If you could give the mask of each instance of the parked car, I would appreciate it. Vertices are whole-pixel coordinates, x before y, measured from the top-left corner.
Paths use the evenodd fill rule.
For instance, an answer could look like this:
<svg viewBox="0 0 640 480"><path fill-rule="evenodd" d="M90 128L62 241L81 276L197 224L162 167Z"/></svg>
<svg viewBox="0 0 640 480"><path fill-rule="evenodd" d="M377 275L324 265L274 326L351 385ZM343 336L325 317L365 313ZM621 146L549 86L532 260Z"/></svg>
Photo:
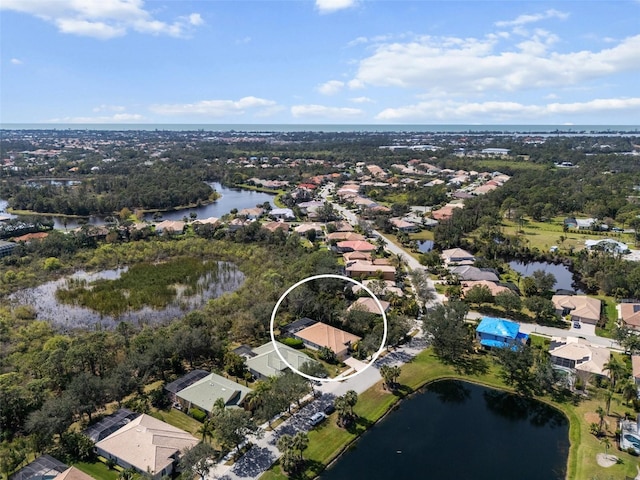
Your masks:
<svg viewBox="0 0 640 480"><path fill-rule="evenodd" d="M328 416L335 412L335 406L332 404L330 404L324 408L324 414Z"/></svg>
<svg viewBox="0 0 640 480"><path fill-rule="evenodd" d="M310 425L315 426L322 422L326 417L324 413L320 412L316 412L316 413L312 415L310 419L312 424Z"/></svg>
<svg viewBox="0 0 640 480"><path fill-rule="evenodd" d="M580 322L574 321L573 323L573 327L580 330L581 326Z"/></svg>

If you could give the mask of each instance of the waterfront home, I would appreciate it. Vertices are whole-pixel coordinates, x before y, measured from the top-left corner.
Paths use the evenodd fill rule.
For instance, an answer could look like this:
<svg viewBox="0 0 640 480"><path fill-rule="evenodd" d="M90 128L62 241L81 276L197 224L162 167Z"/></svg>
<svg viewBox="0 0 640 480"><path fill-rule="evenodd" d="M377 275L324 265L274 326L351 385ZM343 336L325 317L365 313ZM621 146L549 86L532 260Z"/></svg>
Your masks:
<svg viewBox="0 0 640 480"><path fill-rule="evenodd" d="M419 230L419 227L413 223L407 221L401 218L394 217L388 221L399 231L409 233L415 232Z"/></svg>
<svg viewBox="0 0 640 480"><path fill-rule="evenodd" d="M476 328L476 338L481 345L486 348L497 348L512 347L520 343L526 343L529 335L519 332L519 324L505 319L490 317L483 317L481 321Z"/></svg>
<svg viewBox="0 0 640 480"><path fill-rule="evenodd" d="M165 220L155 225L155 231L160 234L165 232L172 233L182 233L186 225L184 221Z"/></svg>
<svg viewBox="0 0 640 480"><path fill-rule="evenodd" d="M132 468L141 473L148 473L153 480L159 480L163 477L173 473L180 459L181 452L198 444L199 440L187 432L148 415L143 414L94 445L97 453L107 459L115 460L118 465L124 469Z"/></svg>
<svg viewBox="0 0 640 480"><path fill-rule="evenodd" d="M605 347L594 345L584 339L573 337L552 337L549 347L549 352L552 364L577 372L602 376L606 376L605 364L609 361L611 355L609 350Z"/></svg>
<svg viewBox="0 0 640 480"><path fill-rule="evenodd" d="M176 393L176 397L187 410L195 406L206 412L211 412L216 401L221 398L226 408L235 407L242 407L246 396L252 389L214 373L211 373Z"/></svg>
<svg viewBox="0 0 640 480"><path fill-rule="evenodd" d="M291 209L287 208L276 208L269 211L268 215L272 218L282 220L291 220L295 219L295 214Z"/></svg>
<svg viewBox="0 0 640 480"><path fill-rule="evenodd" d="M640 303L624 303L617 305L618 315L618 319L622 326L630 328L635 330L640 331Z"/></svg>
<svg viewBox="0 0 640 480"><path fill-rule="evenodd" d="M264 213L264 209L260 207L255 207L251 208L248 208L242 209L236 214L240 217L243 217L251 220L255 220L261 217Z"/></svg>
<svg viewBox="0 0 640 480"><path fill-rule="evenodd" d="M447 249L442 252L441 256L446 266L447 265L453 264L460 265L471 265L475 262L475 258L472 254L465 250L461 248L455 248L451 249Z"/></svg>
<svg viewBox="0 0 640 480"><path fill-rule="evenodd" d="M553 295L552 300L555 307L557 315L561 317L569 316L571 321L576 322L582 322L595 325L600 320L601 308L601 301L597 299L591 298L584 295Z"/></svg>
<svg viewBox="0 0 640 480"><path fill-rule="evenodd" d="M495 282L484 280L480 280L478 281L465 281L461 282L462 292L463 296L467 294L470 290L477 286L480 287L486 287L490 290L491 295L495 297L498 293L512 291L507 287L495 283Z"/></svg>
<svg viewBox="0 0 640 480"><path fill-rule="evenodd" d="M630 252L628 245L622 242L608 238L603 239L595 240L585 240L585 247L590 250L605 251L609 253L616 254L625 254Z"/></svg>
<svg viewBox="0 0 640 480"><path fill-rule="evenodd" d="M461 265L451 268L450 267L450 272L458 277L462 281L479 281L483 280L497 283L499 280L498 276L492 271L479 268L467 265Z"/></svg>
<svg viewBox="0 0 640 480"><path fill-rule="evenodd" d="M322 322L318 322L295 333L294 337L302 340L305 345L312 349L318 349L326 347L333 351L339 359L343 359L347 357L352 346L362 338L360 337Z"/></svg>

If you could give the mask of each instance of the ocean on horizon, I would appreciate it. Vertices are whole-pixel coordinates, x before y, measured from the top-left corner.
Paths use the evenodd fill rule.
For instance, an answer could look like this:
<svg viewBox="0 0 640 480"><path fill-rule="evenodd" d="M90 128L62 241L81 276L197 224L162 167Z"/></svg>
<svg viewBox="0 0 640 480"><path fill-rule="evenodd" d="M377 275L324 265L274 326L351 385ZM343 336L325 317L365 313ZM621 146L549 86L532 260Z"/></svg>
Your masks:
<svg viewBox="0 0 640 480"><path fill-rule="evenodd" d="M116 131L191 131L273 133L296 132L354 133L361 132L384 133L400 133L404 132L453 134L460 133L533 134L570 134L574 135L587 134L615 135L622 133L640 134L640 125L634 125L506 125L491 124L484 125L476 124L316 124L130 124L58 123L9 123L0 125L0 130L57 130Z"/></svg>

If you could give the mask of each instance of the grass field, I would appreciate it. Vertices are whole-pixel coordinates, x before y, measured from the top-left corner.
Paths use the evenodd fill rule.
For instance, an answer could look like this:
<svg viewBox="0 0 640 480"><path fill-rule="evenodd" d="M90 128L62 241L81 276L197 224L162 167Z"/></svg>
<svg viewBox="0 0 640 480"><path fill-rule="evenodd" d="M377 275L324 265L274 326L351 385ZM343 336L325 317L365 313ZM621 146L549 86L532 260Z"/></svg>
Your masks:
<svg viewBox="0 0 640 480"><path fill-rule="evenodd" d="M92 463L84 462L79 462L73 465L80 470L97 480L116 480L119 475L119 471L109 469L106 464L100 461L97 461Z"/></svg>
<svg viewBox="0 0 640 480"><path fill-rule="evenodd" d="M351 432L337 427L334 413L320 428L312 430L309 434L309 447L305 452L309 467L299 479L313 479L328 464L350 445L359 434L383 416L400 398L413 392L426 384L437 380L454 378L466 380L492 387L509 390L499 378L497 366L487 357L476 357L485 360L488 368L485 373L468 375L459 374L451 367L443 364L428 350L418 355L413 361L403 366L399 382L401 386L397 395L383 390L381 382L360 395L358 403L355 409L360 418L358 425ZM617 449L613 445L609 452L618 456L623 463L607 468L597 466L596 454L604 452L604 448L599 440L589 432L589 426L597 416L594 412L598 406L603 404L595 394L592 399L584 400L576 405L569 403L559 403L545 397L538 399L554 406L564 412L570 422L569 437L571 444L568 462L567 479L576 480L584 480L632 477L637 473L635 466L639 459ZM612 403L610 415L606 417L606 430L612 444L615 445L613 434L616 428L618 418L629 410L615 397ZM278 480L288 478L277 463L262 476L262 480Z"/></svg>
<svg viewBox="0 0 640 480"><path fill-rule="evenodd" d="M198 431L202 425L202 424L193 418L178 410L171 407L169 410L155 410L151 412L152 416L173 426L184 430L199 438Z"/></svg>

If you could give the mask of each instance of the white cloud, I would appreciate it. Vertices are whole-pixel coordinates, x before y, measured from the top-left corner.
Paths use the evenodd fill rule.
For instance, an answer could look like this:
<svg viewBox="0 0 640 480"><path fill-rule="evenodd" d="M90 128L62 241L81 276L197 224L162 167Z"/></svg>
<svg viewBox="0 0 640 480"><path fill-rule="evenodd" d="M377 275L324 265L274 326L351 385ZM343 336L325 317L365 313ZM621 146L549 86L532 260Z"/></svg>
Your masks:
<svg viewBox="0 0 640 480"><path fill-rule="evenodd" d="M17 58L11 58L10 61L11 64L14 65L22 65L24 62L21 60Z"/></svg>
<svg viewBox="0 0 640 480"><path fill-rule="evenodd" d="M139 122L145 120L144 116L139 114L123 113L118 113L110 116L101 116L85 117L81 116L77 117L69 117L55 118L47 120L47 123L120 123Z"/></svg>
<svg viewBox="0 0 640 480"><path fill-rule="evenodd" d="M203 100L195 103L179 104L157 104L150 107L151 112L163 115L200 115L214 117L222 117L230 115L240 115L246 113L247 110L258 110L257 114L264 114L265 109L271 111L277 106L275 101L258 98L259 97L247 96L236 101L230 100Z"/></svg>
<svg viewBox="0 0 640 480"><path fill-rule="evenodd" d="M335 80L331 80L322 84L317 87L318 90L321 94L330 96L338 93L342 90L345 85L345 83L341 81Z"/></svg>
<svg viewBox="0 0 640 480"><path fill-rule="evenodd" d="M124 112L126 109L126 107L118 105L113 105L103 104L93 108L92 111L97 113L100 112Z"/></svg>
<svg viewBox="0 0 640 480"><path fill-rule="evenodd" d="M348 99L351 101L351 102L360 104L367 103L374 103L374 100L368 97L364 96L359 96L361 97L356 97Z"/></svg>
<svg viewBox="0 0 640 480"><path fill-rule="evenodd" d="M360 61L356 75L348 84L352 88L369 85L414 88L435 92L478 93L490 90L499 91L515 91L525 89L574 85L580 82L612 75L619 72L640 70L640 35L627 38L612 47L598 51L585 50L565 53L548 51L558 37L543 30L536 30L528 40L510 48L502 46L500 39L493 35L480 39L425 36L407 43L395 42L378 46L374 53Z"/></svg>
<svg viewBox="0 0 640 480"><path fill-rule="evenodd" d="M3 0L0 4L0 9L10 10L33 15L56 26L63 33L102 39L108 39L125 35L130 31L158 35L168 35L176 37L183 37L189 34L193 27L201 25L205 22L199 13L194 13L181 17L170 23L154 19L151 13L144 8L144 0L15 0Z"/></svg>
<svg viewBox="0 0 640 480"><path fill-rule="evenodd" d="M507 21L499 21L495 23L495 26L502 27L509 27L511 26L516 27L531 23L538 22L546 19L555 18L563 20L569 17L568 13L559 11L554 9L549 9L542 13L536 14L526 14L518 16L516 19Z"/></svg>
<svg viewBox="0 0 640 480"><path fill-rule="evenodd" d="M296 118L303 118L308 117L313 118L336 119L356 117L362 115L363 111L359 109L346 107L332 107L320 105L311 104L307 105L296 105L291 107L291 113Z"/></svg>
<svg viewBox="0 0 640 480"><path fill-rule="evenodd" d="M460 102L448 100L433 100L396 108L387 108L374 117L378 120L398 122L407 121L467 121L471 122L480 121L487 123L515 120L543 119L556 115L569 115L602 114L618 112L632 112L637 111L640 115L640 97L628 98L596 99L584 102L564 103L551 103L544 105L535 105L504 101L472 102Z"/></svg>
<svg viewBox="0 0 640 480"><path fill-rule="evenodd" d="M315 3L317 10L321 13L332 13L336 11L353 7L358 4L357 0L316 0Z"/></svg>

